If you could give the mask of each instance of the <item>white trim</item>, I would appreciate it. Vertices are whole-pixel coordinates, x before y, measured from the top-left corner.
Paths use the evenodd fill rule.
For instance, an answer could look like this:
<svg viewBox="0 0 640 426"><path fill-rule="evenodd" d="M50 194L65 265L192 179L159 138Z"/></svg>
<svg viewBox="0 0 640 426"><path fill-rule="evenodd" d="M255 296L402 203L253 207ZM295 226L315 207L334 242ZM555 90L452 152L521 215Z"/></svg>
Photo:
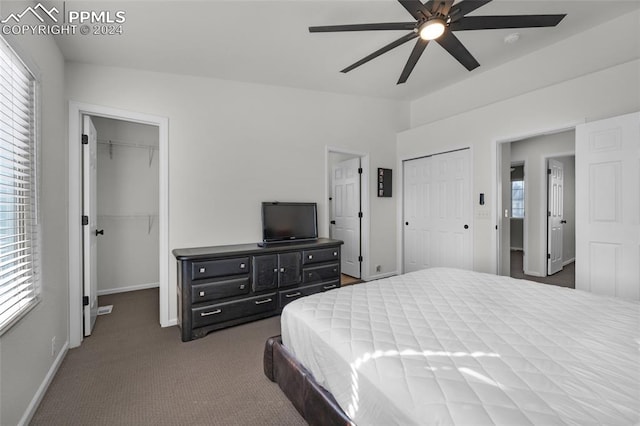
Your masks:
<svg viewBox="0 0 640 426"><path fill-rule="evenodd" d="M69 346L69 342L66 341L59 352L57 356L28 406L18 424L18 426L28 425L32 419L44 396L58 370L68 351Z"/></svg>
<svg viewBox="0 0 640 426"><path fill-rule="evenodd" d="M395 271L391 272L373 275L369 277L366 281L372 281L398 275L398 271Z"/></svg>
<svg viewBox="0 0 640 426"><path fill-rule="evenodd" d="M563 267L575 262L575 257L572 258L568 260L564 261L563 262Z"/></svg>
<svg viewBox="0 0 640 426"><path fill-rule="evenodd" d="M69 123L68 127L69 141L69 297L70 304L69 327L69 344L71 348L79 346L83 340L82 284L82 268L81 183L81 150L80 139L82 132L80 117L84 114L158 126L159 132L159 247L160 326L165 327L177 324L177 318L170 318L169 293L169 267L170 263L169 238L169 173L168 118L102 106L69 101Z"/></svg>
<svg viewBox="0 0 640 426"><path fill-rule="evenodd" d="M371 225L370 216L371 216L369 187L370 165L370 158L368 153L353 151L326 145L325 150L325 212L327 231L328 234L330 227L330 209L328 201L330 196L330 186L331 184L329 166L329 154L333 153L351 155L360 157L363 171L361 178L361 207L363 215L361 226L361 254L363 258L361 269L361 275L360 279L366 281L370 279L369 270L370 272L370 237Z"/></svg>
<svg viewBox="0 0 640 426"><path fill-rule="evenodd" d="M100 296L112 294L141 290L153 288L158 288L160 283L156 282L154 283L150 283L134 285L122 287L113 288L109 289L98 290L97 295Z"/></svg>
<svg viewBox="0 0 640 426"><path fill-rule="evenodd" d="M542 278L548 276L546 275L540 274L540 273L536 271L531 271L525 270L522 272L526 275L538 277Z"/></svg>
<svg viewBox="0 0 640 426"><path fill-rule="evenodd" d="M574 130L580 124L584 124L587 119L580 119L555 127L546 127L523 134L496 139L492 143L492 177L494 189L498 195L501 183L498 168L500 151L497 146L503 143L509 143L540 136L549 135ZM495 271L499 274L499 266L500 252L502 248L500 244L501 227L498 225L499 221L498 212L502 212L502 196L496 196L494 205L495 209L492 213L492 222L498 226L498 230L494 235L492 242ZM523 237L523 245L527 247L527 217L526 212L529 209L527 191L525 190L525 218ZM525 251L523 262L523 268L529 265ZM527 175L527 167L525 162L525 186L527 185L526 181ZM526 272L527 275L539 276ZM546 254L542 257L546 258Z"/></svg>

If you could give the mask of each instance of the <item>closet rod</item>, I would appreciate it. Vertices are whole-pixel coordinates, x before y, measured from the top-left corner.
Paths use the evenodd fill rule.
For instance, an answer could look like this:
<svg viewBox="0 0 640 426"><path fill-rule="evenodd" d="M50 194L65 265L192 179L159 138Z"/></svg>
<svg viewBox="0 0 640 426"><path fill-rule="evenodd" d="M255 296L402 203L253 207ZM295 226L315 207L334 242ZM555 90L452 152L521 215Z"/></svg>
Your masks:
<svg viewBox="0 0 640 426"><path fill-rule="evenodd" d="M133 148L148 149L152 149L156 150L160 147L152 145L135 143L118 141L105 139L97 139L98 143L106 145L112 145L128 147Z"/></svg>
<svg viewBox="0 0 640 426"><path fill-rule="evenodd" d="M98 139L98 144L109 145L109 158L112 159L113 157L113 153L112 151L113 145L119 146L123 146L129 148L134 148L147 149L149 153L149 167L151 167L153 160L155 150L157 150L160 148L155 146L142 144L138 144L123 142L114 141L112 140Z"/></svg>

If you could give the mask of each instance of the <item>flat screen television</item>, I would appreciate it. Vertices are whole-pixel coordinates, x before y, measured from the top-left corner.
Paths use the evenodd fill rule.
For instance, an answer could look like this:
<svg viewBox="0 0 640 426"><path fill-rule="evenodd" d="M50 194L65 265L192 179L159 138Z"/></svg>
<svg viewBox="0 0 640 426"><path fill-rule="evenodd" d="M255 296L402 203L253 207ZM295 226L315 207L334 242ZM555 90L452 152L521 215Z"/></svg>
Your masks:
<svg viewBox="0 0 640 426"><path fill-rule="evenodd" d="M263 243L275 243L291 241L312 240L318 238L317 217L317 203L285 202L262 202L262 219Z"/></svg>

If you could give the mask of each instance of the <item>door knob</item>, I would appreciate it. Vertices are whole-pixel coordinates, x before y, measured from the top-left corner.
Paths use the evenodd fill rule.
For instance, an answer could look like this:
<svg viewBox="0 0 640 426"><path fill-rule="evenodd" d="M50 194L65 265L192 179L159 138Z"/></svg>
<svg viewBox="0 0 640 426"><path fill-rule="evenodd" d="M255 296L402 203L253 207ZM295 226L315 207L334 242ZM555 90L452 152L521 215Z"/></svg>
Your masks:
<svg viewBox="0 0 640 426"><path fill-rule="evenodd" d="M561 220L560 222L561 224L565 224L568 222L565 220Z"/></svg>
<svg viewBox="0 0 640 426"><path fill-rule="evenodd" d="M104 235L104 231L103 229L101 230L97 230L96 228L95 233L96 236L100 235Z"/></svg>
<svg viewBox="0 0 640 426"><path fill-rule="evenodd" d="M409 223L410 222L405 222L405 226L406 224L408 227Z"/></svg>
<svg viewBox="0 0 640 426"><path fill-rule="evenodd" d="M464 226L464 229L468 229L469 227L466 223Z"/></svg>
<svg viewBox="0 0 640 426"><path fill-rule="evenodd" d="M331 220L330 223L331 224L335 225L336 223L336 221L335 220Z"/></svg>

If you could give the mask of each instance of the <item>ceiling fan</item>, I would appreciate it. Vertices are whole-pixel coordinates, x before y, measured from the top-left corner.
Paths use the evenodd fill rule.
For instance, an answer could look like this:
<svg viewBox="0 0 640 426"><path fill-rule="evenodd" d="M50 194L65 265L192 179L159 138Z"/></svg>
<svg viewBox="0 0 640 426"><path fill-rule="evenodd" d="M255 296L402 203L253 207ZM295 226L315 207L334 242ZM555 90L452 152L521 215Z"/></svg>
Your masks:
<svg viewBox="0 0 640 426"><path fill-rule="evenodd" d="M385 30L409 30L412 31L340 71L346 73L395 48L415 38L418 39L405 65L397 84L405 83L423 52L431 40L435 40L440 45L469 71L481 66L477 61L452 32L456 31L516 28L549 27L556 26L567 14L547 15L465 16L490 2L492 0L464 0L454 4L454 0L431 0L424 3L418 0L397 0L412 15L415 21L409 22L377 23L322 26L309 27L309 32L331 32Z"/></svg>

